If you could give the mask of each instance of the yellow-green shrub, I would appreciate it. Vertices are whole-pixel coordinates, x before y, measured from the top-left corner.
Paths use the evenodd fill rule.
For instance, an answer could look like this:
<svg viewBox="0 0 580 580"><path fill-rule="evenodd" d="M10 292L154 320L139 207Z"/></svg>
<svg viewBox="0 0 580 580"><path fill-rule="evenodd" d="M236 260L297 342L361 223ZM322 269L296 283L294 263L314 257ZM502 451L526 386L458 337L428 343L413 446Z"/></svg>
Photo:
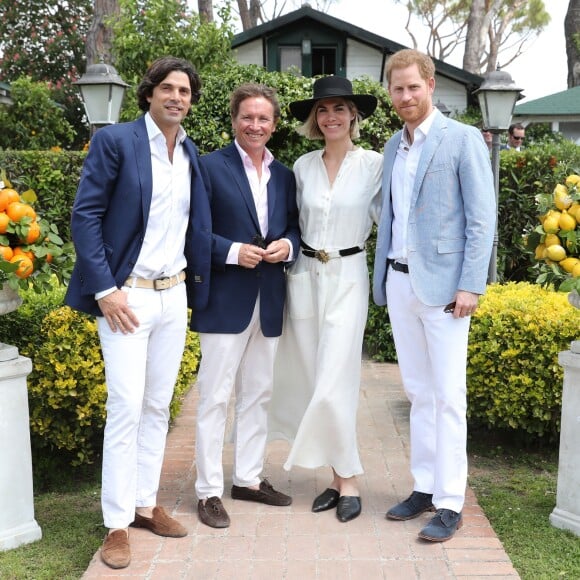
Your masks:
<svg viewBox="0 0 580 580"><path fill-rule="evenodd" d="M92 462L100 452L105 418L106 389L102 357L95 319L73 310L65 306L55 309L45 317L40 330L42 345L32 356L33 370L29 377L30 425L37 448L45 447L70 456L70 465L79 465ZM199 344L197 334L188 331L185 350L170 409L172 420L180 410L183 397L194 380L199 360Z"/></svg>
<svg viewBox="0 0 580 580"><path fill-rule="evenodd" d="M569 304L566 293L559 293L527 283L511 283L504 285L493 285L488 288L472 321L468 354L468 416L471 425L506 430L527 432L533 437L556 440L560 429L561 402L563 370L558 361L558 352L569 349L570 342L580 337L580 312Z"/></svg>

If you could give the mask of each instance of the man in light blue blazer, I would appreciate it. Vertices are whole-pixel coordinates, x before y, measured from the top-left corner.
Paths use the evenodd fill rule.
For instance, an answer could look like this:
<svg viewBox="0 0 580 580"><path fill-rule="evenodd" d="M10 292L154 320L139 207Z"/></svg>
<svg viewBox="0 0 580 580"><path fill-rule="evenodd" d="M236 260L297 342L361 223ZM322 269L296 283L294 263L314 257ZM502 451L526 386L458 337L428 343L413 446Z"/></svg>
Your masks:
<svg viewBox="0 0 580 580"><path fill-rule="evenodd" d="M388 88L395 110L405 123L404 128L389 140L384 151L383 204L377 239L373 286L374 301L379 305L387 305L403 383L410 402L411 451L410 460L414 486L410 496L387 511L387 519L408 520L435 508L436 514L418 534L421 539L437 542L450 539L461 526L467 476L466 365L470 317L477 307L479 296L484 293L495 228L496 211L493 180L488 151L479 130L443 116L432 103L435 69L432 59L417 51L406 48L390 57L386 66Z"/></svg>
<svg viewBox="0 0 580 580"><path fill-rule="evenodd" d="M186 60L163 56L151 65L136 91L143 116L136 121L102 128L92 137L73 208L71 225L77 258L66 298L68 306L96 316L105 369L107 387L106 420L103 449L101 502L105 527L110 528L101 550L101 558L110 568L126 568L130 563L129 526L141 527L161 536L180 537L187 535L187 529L156 504L169 418L169 409L185 343L187 327L187 306L204 308L208 301L211 251L211 218L209 201L201 173L196 145L187 137L181 123L200 95L201 81L193 66Z"/></svg>

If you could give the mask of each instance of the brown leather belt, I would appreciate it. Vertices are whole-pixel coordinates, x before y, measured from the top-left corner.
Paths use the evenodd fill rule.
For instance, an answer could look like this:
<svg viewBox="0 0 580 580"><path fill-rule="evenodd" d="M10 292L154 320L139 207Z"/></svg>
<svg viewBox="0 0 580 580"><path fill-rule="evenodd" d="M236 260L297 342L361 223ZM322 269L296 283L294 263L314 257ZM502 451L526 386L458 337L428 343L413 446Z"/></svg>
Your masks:
<svg viewBox="0 0 580 580"><path fill-rule="evenodd" d="M179 284L185 280L186 276L185 271L181 271L179 274L165 278L153 279L148 279L136 277L130 277L124 282L124 286L145 289L152 289L158 291L169 289Z"/></svg>

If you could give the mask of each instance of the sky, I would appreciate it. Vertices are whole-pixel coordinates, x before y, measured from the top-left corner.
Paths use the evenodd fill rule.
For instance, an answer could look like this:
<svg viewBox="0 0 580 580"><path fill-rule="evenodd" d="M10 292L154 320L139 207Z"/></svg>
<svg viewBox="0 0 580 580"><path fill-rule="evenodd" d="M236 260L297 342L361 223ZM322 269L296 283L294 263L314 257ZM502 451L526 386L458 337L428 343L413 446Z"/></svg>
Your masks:
<svg viewBox="0 0 580 580"><path fill-rule="evenodd" d="M569 0L544 0L544 4L551 17L551 22L539 36L529 45L524 53L509 65L501 69L510 74L516 86L521 88L525 98L520 103L556 93L567 89L567 59L565 46L564 21ZM405 28L408 11L404 4L397 4L392 0L339 0L329 8L328 14L386 38L410 47L412 42ZM459 50L446 61L455 66L462 67L463 50ZM420 50L426 47L417 46ZM501 66L501 54L499 60Z"/></svg>

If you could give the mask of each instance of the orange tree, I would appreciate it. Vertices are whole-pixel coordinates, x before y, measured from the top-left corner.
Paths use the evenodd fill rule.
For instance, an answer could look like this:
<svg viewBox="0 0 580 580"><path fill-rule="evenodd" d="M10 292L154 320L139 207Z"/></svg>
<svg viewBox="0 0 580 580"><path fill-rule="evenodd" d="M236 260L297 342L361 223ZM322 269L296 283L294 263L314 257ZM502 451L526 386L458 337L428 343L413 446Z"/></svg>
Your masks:
<svg viewBox="0 0 580 580"><path fill-rule="evenodd" d="M20 195L8 180L3 170L0 174L0 285L8 284L13 289L32 287L35 291L40 293L49 289L54 276L61 281L69 278L72 261L70 253L58 233L56 226L48 223L35 208L37 197L33 190L29 189Z"/></svg>

